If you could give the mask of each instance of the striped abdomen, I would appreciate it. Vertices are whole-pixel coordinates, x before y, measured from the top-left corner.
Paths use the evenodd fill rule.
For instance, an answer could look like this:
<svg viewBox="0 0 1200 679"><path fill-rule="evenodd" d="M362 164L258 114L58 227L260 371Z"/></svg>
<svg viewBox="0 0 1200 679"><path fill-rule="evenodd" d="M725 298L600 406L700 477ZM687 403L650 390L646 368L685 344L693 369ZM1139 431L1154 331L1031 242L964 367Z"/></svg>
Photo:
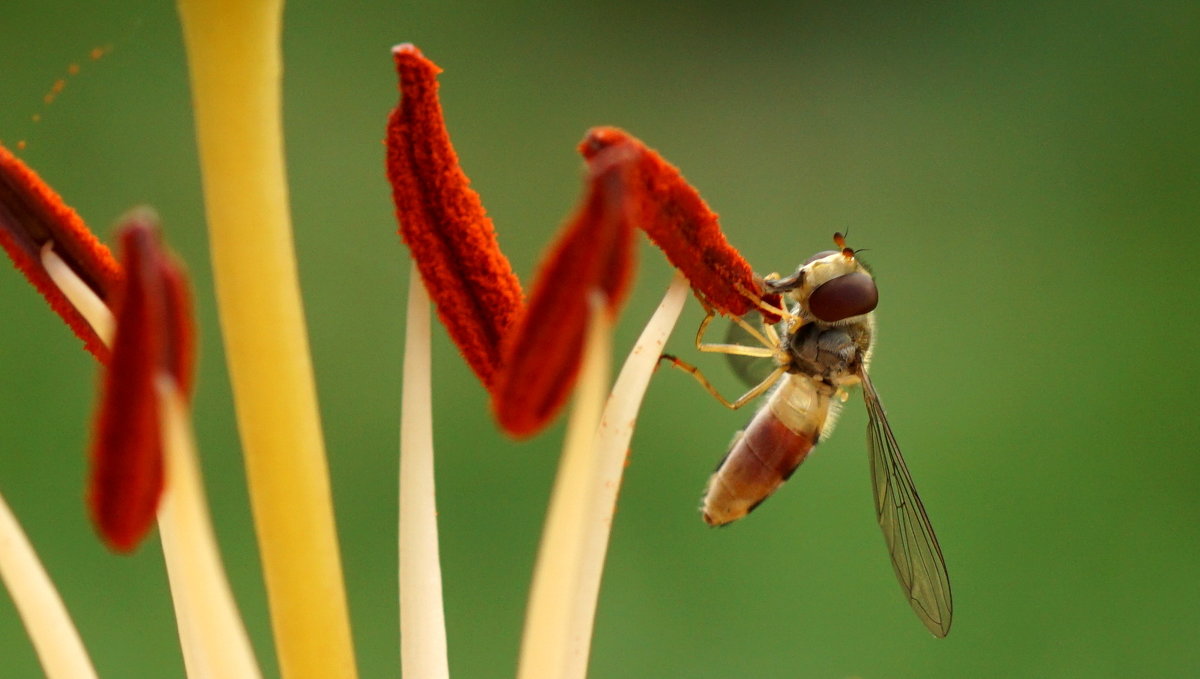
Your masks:
<svg viewBox="0 0 1200 679"><path fill-rule="evenodd" d="M745 516L770 495L794 472L817 442L829 412L832 388L816 383L806 375L792 374L786 377L745 429L735 439L725 458L709 480L703 503L703 517L711 525L723 525Z"/></svg>

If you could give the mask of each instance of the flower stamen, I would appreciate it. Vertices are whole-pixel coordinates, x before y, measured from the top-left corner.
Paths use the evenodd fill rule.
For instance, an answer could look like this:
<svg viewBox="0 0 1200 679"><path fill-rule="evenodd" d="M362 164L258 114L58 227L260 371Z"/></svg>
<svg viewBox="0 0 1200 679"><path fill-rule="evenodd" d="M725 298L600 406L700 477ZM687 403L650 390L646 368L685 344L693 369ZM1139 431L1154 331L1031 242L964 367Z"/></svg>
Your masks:
<svg viewBox="0 0 1200 679"><path fill-rule="evenodd" d="M186 395L191 384L192 330L182 275L159 243L154 214L144 209L129 214L120 233L121 261L127 274L115 297L116 332L113 337L111 358L104 375L93 443L89 499L94 521L106 542L117 551L132 551L153 525L164 483L160 403L160 397L156 382L161 378L171 379L179 392Z"/></svg>
<svg viewBox="0 0 1200 679"><path fill-rule="evenodd" d="M42 256L44 245L50 242L58 259L104 303L109 305L114 290L122 282L123 272L109 251L88 229L79 216L31 169L0 145L0 244L18 268L44 297L51 307L84 342L87 349L103 362L108 360L108 350L97 331L72 303L46 270Z"/></svg>
<svg viewBox="0 0 1200 679"><path fill-rule="evenodd" d="M499 424L512 435L529 436L542 428L559 410L574 386L580 369L589 317L589 295L599 293L610 324L627 290L632 268L632 202L628 189L638 154L634 148L622 144L590 159L591 168L587 195L580 210L541 263L528 306L504 346L502 366L493 395L493 405Z"/></svg>
<svg viewBox="0 0 1200 679"><path fill-rule="evenodd" d="M498 371L502 341L523 306L520 283L498 246L493 225L461 167L447 133L437 93L438 67L411 44L401 44L392 50L400 81L401 101L389 118L387 130L387 168L402 237L408 246L441 318L460 351L485 386L490 388Z"/></svg>
<svg viewBox="0 0 1200 679"><path fill-rule="evenodd" d="M47 241L41 246L41 263L48 276L76 310L80 313L100 339L106 344L110 344L115 330L115 321L112 312L100 297L56 253L52 241Z"/></svg>
<svg viewBox="0 0 1200 679"><path fill-rule="evenodd" d="M688 184L677 169L656 152L625 131L610 126L591 129L579 147L580 153L589 159L616 145L627 145L641 152L630 194L636 199L636 223L667 256L670 262L688 277L694 290L706 304L725 314L741 316L757 308L756 302L741 291L754 290L761 298L761 283L749 265L721 232L717 216L707 205L694 187Z"/></svg>

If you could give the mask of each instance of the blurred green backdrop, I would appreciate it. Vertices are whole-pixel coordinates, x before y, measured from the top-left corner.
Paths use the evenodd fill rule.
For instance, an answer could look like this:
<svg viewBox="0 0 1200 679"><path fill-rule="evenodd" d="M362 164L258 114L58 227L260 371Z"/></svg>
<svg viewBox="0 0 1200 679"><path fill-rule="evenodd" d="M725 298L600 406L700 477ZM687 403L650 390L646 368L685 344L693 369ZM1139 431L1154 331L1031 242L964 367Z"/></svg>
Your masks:
<svg viewBox="0 0 1200 679"><path fill-rule="evenodd" d="M902 601L872 515L861 406L853 401L837 432L756 516L725 531L707 530L697 513L699 490L746 413L727 413L683 375L663 371L652 384L632 451L599 608L591 677L1107 677L1200 675L1200 464L1197 457L1196 259L1200 258L1200 5L1190 1L1153 3L593 3L547 8L528 3L292 2L285 13L285 110L296 235L362 677L398 675L395 525L399 383L407 255L397 238L382 167L383 120L397 98L388 47L411 40L443 67L442 99L461 159L497 223L503 245L525 281L580 192L581 163L573 148L589 125L616 124L635 133L681 168L722 216L727 235L761 271L787 270L847 228L874 268L883 294L875 378L939 535L954 584L956 621L948 640L933 640ZM170 242L191 265L204 335L196 419L212 506L231 581L268 676L276 671L211 289L185 65L171 2L14 1L0 24L0 140L29 144L21 154L102 234L127 207L146 201L161 210ZM103 677L183 676L156 538L130 558L109 555L94 538L81 502L96 365L18 274L0 266L0 486L54 576ZM437 329L435 402L441 532L452 672L459 677L512 677L531 569L562 429L517 444L494 431L484 392ZM637 288L620 325L618 349L630 344L671 276L663 256L643 244ZM0 677L41 675L9 599L0 595ZM717 358L695 357L689 339L701 313L690 303L670 348L704 365L728 393L737 387ZM41 98L74 61L83 66L52 106ZM93 64L88 50L108 45L113 51Z"/></svg>

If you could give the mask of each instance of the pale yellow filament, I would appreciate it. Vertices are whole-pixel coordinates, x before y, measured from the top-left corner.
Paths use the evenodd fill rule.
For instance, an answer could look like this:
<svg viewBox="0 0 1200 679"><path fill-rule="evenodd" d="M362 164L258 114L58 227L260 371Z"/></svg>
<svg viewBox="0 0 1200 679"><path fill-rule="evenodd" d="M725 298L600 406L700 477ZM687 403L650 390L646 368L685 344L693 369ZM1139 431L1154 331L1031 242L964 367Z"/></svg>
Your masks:
<svg viewBox="0 0 1200 679"><path fill-rule="evenodd" d="M164 375L158 378L163 444L166 467L164 495L157 514L187 672L190 679L257 679L260 674L226 580L210 522L187 409L173 381ZM115 331L115 320L111 311L55 252L49 241L41 250L42 264L56 285L85 318L105 344L111 346ZM42 653L44 632L35 630L34 623L27 623L40 655L45 655L56 664L71 663L72 667L79 665L82 649L70 649L79 640L63 610L57 613L53 602L39 604L38 610L62 618L52 627L68 637L56 643L54 654ZM41 585L26 582L18 587L36 592ZM4 551L19 555L21 548ZM27 565L21 572L35 573ZM66 650L57 648L66 643Z"/></svg>
<svg viewBox="0 0 1200 679"><path fill-rule="evenodd" d="M106 344L110 344L115 331L115 319L110 309L100 298L55 252L51 241L47 241L41 248L41 259L43 267L57 287L89 324L97 335Z"/></svg>
<svg viewBox="0 0 1200 679"><path fill-rule="evenodd" d="M638 410L662 349L687 299L688 285L683 275L677 273L665 296L633 348L601 413L609 366L611 323L605 313L594 311L586 345L584 363L536 565L522 643L517 679L583 679L586 675L597 600L625 459Z"/></svg>
<svg viewBox="0 0 1200 679"><path fill-rule="evenodd" d="M96 679L95 671L61 599L8 506L0 496L0 577L8 588L40 660L47 679Z"/></svg>
<svg viewBox="0 0 1200 679"><path fill-rule="evenodd" d="M590 490L579 530L582 536L582 569L572 601L572 610L568 625L568 641L567 668L563 675L564 679L582 679L586 676L598 597L616 505L634 429L643 398L664 347L689 296L690 287L686 278L677 271L663 299L642 332L619 373L606 403L595 434Z"/></svg>
<svg viewBox="0 0 1200 679"><path fill-rule="evenodd" d="M562 453L535 566L526 616L518 669L518 679L562 679L570 663L569 652L577 646L571 638L574 601L584 567L585 541L582 529L586 521L595 465L594 438L608 388L611 354L612 319L597 292L590 301L591 309L582 366L569 419Z"/></svg>
<svg viewBox="0 0 1200 679"><path fill-rule="evenodd" d="M410 274L404 357L403 392L400 433L399 514L399 579L401 668L404 679L447 679L449 675L436 514L431 396L430 301L415 265Z"/></svg>
<svg viewBox="0 0 1200 679"><path fill-rule="evenodd" d="M158 512L158 522L188 679L258 679L261 675L226 578L213 532L205 499L188 408L172 379L162 374L157 381L162 439L167 482Z"/></svg>

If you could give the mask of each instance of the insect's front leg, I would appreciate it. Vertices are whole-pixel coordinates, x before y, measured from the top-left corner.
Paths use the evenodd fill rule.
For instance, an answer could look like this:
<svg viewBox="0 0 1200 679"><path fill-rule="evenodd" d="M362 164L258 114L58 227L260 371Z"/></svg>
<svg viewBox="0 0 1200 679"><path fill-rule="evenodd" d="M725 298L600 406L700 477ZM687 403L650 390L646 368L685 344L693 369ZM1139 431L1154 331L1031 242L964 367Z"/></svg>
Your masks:
<svg viewBox="0 0 1200 679"><path fill-rule="evenodd" d="M773 316L777 316L788 322L789 327L800 320L786 308L786 304L776 306L765 301L756 291L744 288L741 284L737 284L736 288L739 293L754 303L759 310ZM785 281L789 279L780 279L779 274L774 272L763 278L764 287L769 289L773 293L782 294L790 289L787 285L781 285L776 281Z"/></svg>

